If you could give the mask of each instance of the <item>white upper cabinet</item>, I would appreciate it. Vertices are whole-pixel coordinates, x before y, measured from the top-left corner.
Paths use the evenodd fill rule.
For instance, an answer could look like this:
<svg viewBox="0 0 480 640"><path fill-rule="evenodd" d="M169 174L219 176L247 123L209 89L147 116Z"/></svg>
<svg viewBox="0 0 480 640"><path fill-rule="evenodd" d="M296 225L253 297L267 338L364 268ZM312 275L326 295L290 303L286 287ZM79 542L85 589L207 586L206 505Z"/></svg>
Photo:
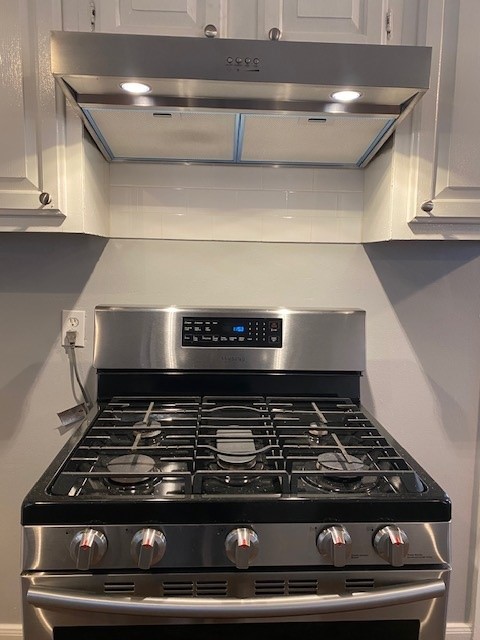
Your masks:
<svg viewBox="0 0 480 640"><path fill-rule="evenodd" d="M226 37L225 22L226 15L225 0L95 0L64 0L63 4L64 22L64 30L93 31L111 33L178 36L205 36L204 30L207 25L215 25L219 37Z"/></svg>
<svg viewBox="0 0 480 640"><path fill-rule="evenodd" d="M409 44L409 33L415 33L417 0L313 0L63 0L63 29L68 30L93 31L113 33L122 33L204 37L206 25L214 25L218 37L257 39L268 39L271 28L279 29L283 40L389 44L404 43Z"/></svg>
<svg viewBox="0 0 480 640"><path fill-rule="evenodd" d="M432 64L430 88L414 111L412 117L400 125L395 135L394 144L385 150L365 169L363 240L367 242L394 239L480 239L480 120L477 113L480 100L480 83L477 79L480 66L480 42L476 28L480 21L480 3L475 0L423 0L419 4L418 44L432 46Z"/></svg>
<svg viewBox="0 0 480 640"><path fill-rule="evenodd" d="M382 0L338 0L334 2L330 0L259 0L258 15L258 38L267 38L271 28L280 28L283 40L361 43L385 43L387 38L386 21L387 3Z"/></svg>
<svg viewBox="0 0 480 640"><path fill-rule="evenodd" d="M480 21L480 2L476 0L446 0L442 1L429 2L427 30L427 42L435 47L435 62L439 70L437 77L432 73L432 88L419 113L417 143L418 165L416 202L411 217L411 223L425 223L432 225L451 223L480 224L480 120L478 114L480 99L480 84L478 77L480 66L480 42L478 36L478 25Z"/></svg>
<svg viewBox="0 0 480 640"><path fill-rule="evenodd" d="M50 31L62 27L62 6L60 0L10 0L2 6L0 30L0 231L55 231L89 233L108 235L108 165L85 136L80 121L70 108L66 109L63 96L56 86L50 67Z"/></svg>
<svg viewBox="0 0 480 640"><path fill-rule="evenodd" d="M49 36L52 25L61 26L60 13L56 14L54 4L48 1L41 4L27 0L10 1L3 9L0 24L0 119L1 134L0 155L0 216L17 215L23 211L31 213L36 212L46 224L47 217L57 216L60 205L62 184L59 178L60 156L59 139L61 135L56 116L56 96L53 79L50 71Z"/></svg>

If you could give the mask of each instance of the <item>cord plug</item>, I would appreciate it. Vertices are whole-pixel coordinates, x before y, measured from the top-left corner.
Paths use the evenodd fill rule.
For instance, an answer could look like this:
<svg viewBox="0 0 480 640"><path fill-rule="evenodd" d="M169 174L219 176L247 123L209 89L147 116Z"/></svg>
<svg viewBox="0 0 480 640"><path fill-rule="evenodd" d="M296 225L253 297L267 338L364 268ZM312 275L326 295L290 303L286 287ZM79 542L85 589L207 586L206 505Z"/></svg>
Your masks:
<svg viewBox="0 0 480 640"><path fill-rule="evenodd" d="M70 330L66 332L66 340L67 344L70 348L74 348L76 344L77 335L77 331L71 330Z"/></svg>

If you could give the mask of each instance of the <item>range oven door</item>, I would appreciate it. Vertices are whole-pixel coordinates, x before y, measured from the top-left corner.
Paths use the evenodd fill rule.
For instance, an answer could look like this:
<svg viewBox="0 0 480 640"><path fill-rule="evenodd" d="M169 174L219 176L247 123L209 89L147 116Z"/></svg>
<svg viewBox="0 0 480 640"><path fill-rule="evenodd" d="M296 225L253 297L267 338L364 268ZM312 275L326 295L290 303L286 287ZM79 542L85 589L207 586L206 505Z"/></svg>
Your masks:
<svg viewBox="0 0 480 640"><path fill-rule="evenodd" d="M159 597L159 583L177 585L178 593L182 593L182 584L190 584L191 576L174 575L150 574L110 574L55 575L36 572L23 574L24 640L153 640L161 637L170 640L213 640L221 637L230 640L244 640L246 630L250 640L264 640L265 634L273 633L276 640L290 639L297 636L305 640L351 640L352 636L378 640L442 640L445 636L446 597L448 588L449 568L437 570L394 570L366 572L329 571L313 574L318 583L318 593L310 595L263 595L245 598L220 597L199 595L196 588L194 597L183 597L177 594ZM218 584L218 574L202 574L202 584ZM249 581L265 582L265 574L244 573Z"/></svg>

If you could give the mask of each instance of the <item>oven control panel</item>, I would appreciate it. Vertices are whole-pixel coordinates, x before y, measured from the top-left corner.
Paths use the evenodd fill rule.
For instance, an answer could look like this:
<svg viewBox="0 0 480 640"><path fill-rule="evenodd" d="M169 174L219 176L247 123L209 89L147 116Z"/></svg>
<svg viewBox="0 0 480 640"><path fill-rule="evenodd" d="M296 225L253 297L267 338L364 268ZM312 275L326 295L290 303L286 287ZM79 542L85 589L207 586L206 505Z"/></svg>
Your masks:
<svg viewBox="0 0 480 640"><path fill-rule="evenodd" d="M282 318L256 318L206 317L182 317L182 346L195 347L243 347L282 348Z"/></svg>

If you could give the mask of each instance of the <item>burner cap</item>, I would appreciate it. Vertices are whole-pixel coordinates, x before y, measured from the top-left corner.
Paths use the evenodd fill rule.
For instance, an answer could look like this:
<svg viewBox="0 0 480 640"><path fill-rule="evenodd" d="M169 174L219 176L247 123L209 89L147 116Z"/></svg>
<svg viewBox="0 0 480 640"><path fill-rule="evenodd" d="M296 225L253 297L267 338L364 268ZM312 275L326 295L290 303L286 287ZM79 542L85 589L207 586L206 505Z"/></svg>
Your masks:
<svg viewBox="0 0 480 640"><path fill-rule="evenodd" d="M256 464L256 455L250 456L233 456L218 454L217 459L218 466L222 469L227 470L247 470L255 468Z"/></svg>
<svg viewBox="0 0 480 640"><path fill-rule="evenodd" d="M225 429L218 429L216 433L217 437L217 465L223 469L230 470L236 469L241 470L251 469L255 467L257 460L257 455L255 449L255 444L252 431L249 429L242 429L235 426Z"/></svg>
<svg viewBox="0 0 480 640"><path fill-rule="evenodd" d="M356 457L351 455L349 455L347 459L340 451L333 451L329 452L323 453L318 456L316 465L317 469L328 471L350 471L355 472L358 476L358 472L366 471L368 468L363 461ZM342 476L338 476L341 481L342 477L349 479L353 476Z"/></svg>
<svg viewBox="0 0 480 640"><path fill-rule="evenodd" d="M162 425L161 424L158 420L153 419L148 422L140 421L138 421L133 424L133 427L147 428L160 429Z"/></svg>
<svg viewBox="0 0 480 640"><path fill-rule="evenodd" d="M116 474L114 478L110 478L112 482L124 485L131 485L141 483L147 481L150 476L142 476L141 473L149 473L155 470L155 463L152 457L141 454L127 454L111 459L106 465L108 472ZM130 475L121 477L123 473L134 473L139 473L138 477Z"/></svg>

